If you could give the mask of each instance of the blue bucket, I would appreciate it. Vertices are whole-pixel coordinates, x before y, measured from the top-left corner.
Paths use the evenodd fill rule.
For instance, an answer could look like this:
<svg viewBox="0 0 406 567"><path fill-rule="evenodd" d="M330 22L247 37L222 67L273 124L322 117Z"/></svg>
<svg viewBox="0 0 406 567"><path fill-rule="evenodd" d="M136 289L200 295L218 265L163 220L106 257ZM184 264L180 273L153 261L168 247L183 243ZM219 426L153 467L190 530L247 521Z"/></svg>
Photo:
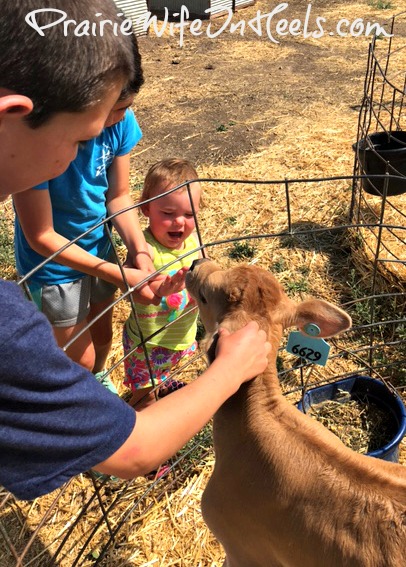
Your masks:
<svg viewBox="0 0 406 567"><path fill-rule="evenodd" d="M387 387L382 381L367 376L355 375L345 379L322 386L316 387L307 391L302 401L297 406L299 410L303 412L303 405L306 413L313 404L317 404L325 401L337 399L339 393L343 391L348 392L352 399L366 399L386 412L391 423L393 431L396 432L390 441L382 447L365 454L369 456L393 462L398 462L399 458L399 445L406 432L406 409L402 400L398 394Z"/></svg>

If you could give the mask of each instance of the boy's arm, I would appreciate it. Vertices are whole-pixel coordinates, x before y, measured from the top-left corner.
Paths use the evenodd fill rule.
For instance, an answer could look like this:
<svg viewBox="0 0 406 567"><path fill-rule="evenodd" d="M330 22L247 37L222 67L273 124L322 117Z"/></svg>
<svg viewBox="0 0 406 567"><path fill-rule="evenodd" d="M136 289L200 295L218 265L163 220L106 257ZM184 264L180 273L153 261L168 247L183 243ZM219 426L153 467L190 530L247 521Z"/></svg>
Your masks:
<svg viewBox="0 0 406 567"><path fill-rule="evenodd" d="M40 255L48 257L70 241L55 231L53 226L52 207L48 189L41 190L31 189L13 196L16 210L22 229L30 247ZM88 253L77 245L73 244L55 257L55 261L89 275L99 277L125 290L119 266ZM126 268L126 276L130 285L134 286L148 275L147 273L136 269ZM141 291L151 297L149 302L158 300L146 284Z"/></svg>
<svg viewBox="0 0 406 567"><path fill-rule="evenodd" d="M143 233L140 226L137 209L134 208L126 212L118 215L113 219L113 223L117 231L124 242L128 251L128 258L130 263L134 266L151 273L155 271ZM108 177L109 187L106 198L106 202L109 215L113 214L135 204L129 192L130 158L129 154L115 157L108 171Z"/></svg>
<svg viewBox="0 0 406 567"><path fill-rule="evenodd" d="M101 472L127 478L146 474L173 455L206 424L221 405L238 390L241 384L263 372L268 362L267 357L271 347L266 338L265 332L260 330L257 323L251 322L243 328L231 334L224 329L219 331L219 339L216 351L216 358L209 368L190 384L138 412L135 426L127 441L109 458L93 468Z"/></svg>

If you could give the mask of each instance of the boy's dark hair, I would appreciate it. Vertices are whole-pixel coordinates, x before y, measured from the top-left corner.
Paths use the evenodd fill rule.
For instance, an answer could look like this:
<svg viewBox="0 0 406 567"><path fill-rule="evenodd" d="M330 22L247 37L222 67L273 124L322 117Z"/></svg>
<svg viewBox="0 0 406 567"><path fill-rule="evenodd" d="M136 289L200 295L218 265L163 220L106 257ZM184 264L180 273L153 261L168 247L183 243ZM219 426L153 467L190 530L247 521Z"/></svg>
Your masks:
<svg viewBox="0 0 406 567"><path fill-rule="evenodd" d="M138 93L144 81L141 63L141 56L139 52L138 47L137 41L135 35L132 35L132 43L134 59L134 73L127 84L122 90L120 95L119 100L123 100Z"/></svg>
<svg viewBox="0 0 406 567"><path fill-rule="evenodd" d="M18 0L2 2L0 13L0 86L30 98L34 105L33 111L26 118L32 128L39 127L59 112L80 112L97 103L102 97L106 89L115 82L121 82L125 85L131 80L143 84L141 62L136 40L133 34L114 33L113 26L107 24L103 30L103 34L78 36L74 35L74 27L70 27L65 37L63 23L44 29L43 37L24 20L27 14L34 10L42 10L36 14L36 21L42 26L55 21L61 15L51 10L61 10L67 14L67 19L74 20L79 24L87 20L98 23L101 19L118 23L117 30L123 21L122 17L117 16L119 10L112 0ZM103 15L96 17L97 12ZM52 11L42 11L48 8Z"/></svg>

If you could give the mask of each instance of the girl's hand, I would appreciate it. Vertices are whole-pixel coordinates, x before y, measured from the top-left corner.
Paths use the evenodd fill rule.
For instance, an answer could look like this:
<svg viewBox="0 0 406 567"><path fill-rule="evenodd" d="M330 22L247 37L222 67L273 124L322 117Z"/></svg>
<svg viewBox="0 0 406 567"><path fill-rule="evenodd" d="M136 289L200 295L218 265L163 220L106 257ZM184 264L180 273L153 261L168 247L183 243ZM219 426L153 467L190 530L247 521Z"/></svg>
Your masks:
<svg viewBox="0 0 406 567"><path fill-rule="evenodd" d="M184 267L171 277L171 276L163 274L158 274L136 289L132 294L135 302L145 305L153 304L154 305L159 305L162 298L182 290L185 286L185 278L188 268ZM124 267L126 277L130 287L134 287L142 281L150 276L149 272L142 271L134 268ZM126 289L123 283L123 292Z"/></svg>
<svg viewBox="0 0 406 567"><path fill-rule="evenodd" d="M177 293L183 290L185 286L185 278L188 268L183 266L178 272L172 276L167 275L163 281L151 281L150 286L156 295L162 298L172 294Z"/></svg>

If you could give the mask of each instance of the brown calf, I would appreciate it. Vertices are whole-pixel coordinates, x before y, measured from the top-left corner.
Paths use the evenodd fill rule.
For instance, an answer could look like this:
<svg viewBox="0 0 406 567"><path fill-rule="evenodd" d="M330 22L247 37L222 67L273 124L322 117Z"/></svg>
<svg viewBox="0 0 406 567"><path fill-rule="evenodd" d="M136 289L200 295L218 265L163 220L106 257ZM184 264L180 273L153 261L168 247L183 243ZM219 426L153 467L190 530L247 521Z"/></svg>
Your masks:
<svg viewBox="0 0 406 567"><path fill-rule="evenodd" d="M281 392L276 369L277 352L284 328L295 326L302 330L307 323L317 323L323 337L331 336L350 327L351 320L343 311L326 302L313 299L298 304L289 299L273 276L258 267L242 266L224 271L212 261L198 260L187 275L187 288L197 301L208 336L208 347L218 325L234 331L254 319L266 332L272 345L269 366L263 374L246 384L219 409L214 418L214 443L216 462L212 476L203 495L202 506L203 516L209 527L224 547L227 556L223 567L406 567L406 467L358 454L345 447L337 437L318 422L305 415L287 401Z"/></svg>

